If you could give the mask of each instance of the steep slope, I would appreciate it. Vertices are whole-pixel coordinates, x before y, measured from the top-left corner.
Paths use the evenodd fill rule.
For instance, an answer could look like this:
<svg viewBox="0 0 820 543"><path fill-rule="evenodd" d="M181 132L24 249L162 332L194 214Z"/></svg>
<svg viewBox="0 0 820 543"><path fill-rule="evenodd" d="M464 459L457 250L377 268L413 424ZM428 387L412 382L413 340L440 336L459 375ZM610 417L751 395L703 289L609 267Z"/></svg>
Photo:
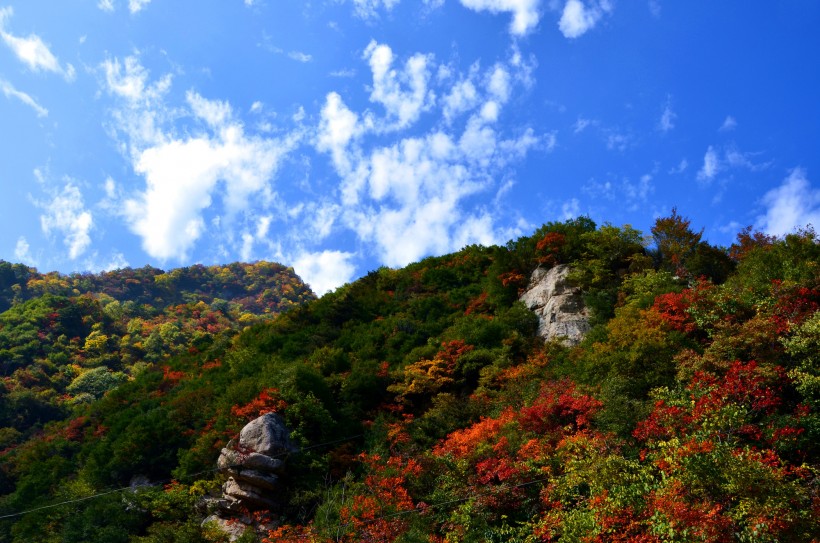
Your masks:
<svg viewBox="0 0 820 543"><path fill-rule="evenodd" d="M504 247L468 247L455 254L427 259L400 270L382 269L317 300L163 359L89 403L76 403L70 420L45 425L42 433L2 454L4 493L0 539L12 541L223 541L224 533L200 522L208 515L206 496L218 497L226 475L216 468L220 452L248 421L271 411L283 417L297 452L287 454L275 510L238 513L236 526L247 526L245 541L730 541L734 540L809 541L820 531L817 492L820 427L818 386L820 339L820 244L811 229L776 239L743 231L730 251L705 244L675 212L653 227L654 248L647 249L643 234L629 227L597 226L586 218L551 224ZM537 337L538 318L518 300L534 268L570 264L569 282L581 290L592 328L575 347ZM257 534L254 527L278 525Z"/></svg>

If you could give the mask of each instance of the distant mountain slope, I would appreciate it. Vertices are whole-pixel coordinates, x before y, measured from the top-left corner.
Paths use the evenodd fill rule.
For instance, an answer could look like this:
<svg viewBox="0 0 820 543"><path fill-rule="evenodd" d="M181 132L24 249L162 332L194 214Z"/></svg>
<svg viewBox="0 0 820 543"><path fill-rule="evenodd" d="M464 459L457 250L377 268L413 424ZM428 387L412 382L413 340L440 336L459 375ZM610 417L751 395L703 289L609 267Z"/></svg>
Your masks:
<svg viewBox="0 0 820 543"><path fill-rule="evenodd" d="M205 267L200 265L163 272L157 268L125 269L97 274L43 274L22 265L0 262L0 372L0 447L8 446L39 430L48 421L62 418L77 404L90 402L135 376L149 365L159 363L173 354L207 346L219 336L313 299L314 295L292 270L279 264L264 262Z"/></svg>

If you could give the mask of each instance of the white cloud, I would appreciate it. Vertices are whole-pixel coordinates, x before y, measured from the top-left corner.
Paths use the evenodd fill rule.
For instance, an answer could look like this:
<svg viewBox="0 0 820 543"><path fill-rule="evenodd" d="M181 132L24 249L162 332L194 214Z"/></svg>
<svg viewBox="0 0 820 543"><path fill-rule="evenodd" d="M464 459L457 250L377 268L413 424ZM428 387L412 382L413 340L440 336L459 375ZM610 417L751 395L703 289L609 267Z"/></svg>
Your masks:
<svg viewBox="0 0 820 543"><path fill-rule="evenodd" d="M347 108L339 94L332 92L327 95L325 104L321 112L321 120L317 135L316 144L318 150L331 153L335 167L340 174L344 175L348 173L351 167L347 151L348 142L362 133L362 128L359 124L358 115Z"/></svg>
<svg viewBox="0 0 820 543"><path fill-rule="evenodd" d="M680 174L684 172L688 167L688 162L684 157L677 166L669 170L670 175L671 174Z"/></svg>
<svg viewBox="0 0 820 543"><path fill-rule="evenodd" d="M232 110L229 103L223 101L213 100L209 100L192 91L186 92L186 100L190 106L193 114L197 117L203 120L210 126L214 128L218 128L222 127L229 122L232 116Z"/></svg>
<svg viewBox="0 0 820 543"><path fill-rule="evenodd" d="M387 123L380 129L385 130L403 129L418 119L421 113L431 107L435 97L427 90L430 72L428 65L432 59L429 55L416 54L410 57L406 62L403 70L397 71L393 66L393 52L389 46L371 41L364 51L363 56L369 63L372 71L373 81L370 100L383 105L387 114Z"/></svg>
<svg viewBox="0 0 820 543"><path fill-rule="evenodd" d="M704 157L704 163L697 175L697 179L702 182L710 182L720 171L741 168L754 172L763 170L769 167L771 163L767 162L759 163L755 163L752 159L755 154L742 152L734 146L729 146L721 153L712 146L709 146Z"/></svg>
<svg viewBox="0 0 820 543"><path fill-rule="evenodd" d="M48 110L41 105L29 95L16 89L7 81L0 79L0 91L8 98L13 98L18 100L30 107L35 111L38 117L46 117L48 114Z"/></svg>
<svg viewBox="0 0 820 543"><path fill-rule="evenodd" d="M717 174L721 167L720 160L718 154L712 146L709 146L704 156L703 165L697 175L698 180L703 181L711 181Z"/></svg>
<svg viewBox="0 0 820 543"><path fill-rule="evenodd" d="M171 83L171 74L166 75L152 85L147 84L149 73L140 63L139 54L126 57L122 64L117 58L105 60L101 65L105 74L107 90L111 93L125 99L129 102L136 104L140 104L161 99L170 87Z"/></svg>
<svg viewBox="0 0 820 543"><path fill-rule="evenodd" d="M665 106L658 123L658 129L665 133L671 131L675 126L675 121L677 116L672 109L671 106L670 100L667 100Z"/></svg>
<svg viewBox="0 0 820 543"><path fill-rule="evenodd" d="M573 126L573 131L576 135L582 132L589 126L595 124L595 121L579 117L576 121Z"/></svg>
<svg viewBox="0 0 820 543"><path fill-rule="evenodd" d="M125 213L132 230L142 238L144 250L152 256L164 260L175 258L182 261L206 229L202 211L211 206L215 190L219 181L225 185L224 203L229 217L245 210L250 196L255 194L263 198L281 158L292 146L292 142L268 140L246 136L238 124L230 124L222 127L218 136L202 135L185 139L175 139L146 149L139 154L134 164L135 172L145 177L146 189L138 197L125 201Z"/></svg>
<svg viewBox="0 0 820 543"><path fill-rule="evenodd" d="M128 267L129 263L123 254L119 252L114 252L111 256L107 263L102 266L101 271L110 271L122 269Z"/></svg>
<svg viewBox="0 0 820 543"><path fill-rule="evenodd" d="M443 113L446 121L450 121L457 116L476 107L480 100L478 92L474 84L470 79L466 79L459 82L452 87L449 93L443 99L444 109Z"/></svg>
<svg viewBox="0 0 820 543"><path fill-rule="evenodd" d="M561 215L564 221L576 218L580 216L580 203L577 198L572 198L572 199L563 203L561 209Z"/></svg>
<svg viewBox="0 0 820 543"><path fill-rule="evenodd" d="M539 8L540 0L460 0L462 5L474 11L488 11L492 13L511 13L513 17L510 26L510 31L513 35L520 36L526 35L536 27L540 19Z"/></svg>
<svg viewBox="0 0 820 543"><path fill-rule="evenodd" d="M648 7L650 12L653 17L660 18L662 9L659 0L648 0Z"/></svg>
<svg viewBox="0 0 820 543"><path fill-rule="evenodd" d="M609 13L612 9L611 3L607 0L589 0L588 6L581 0L567 0L558 24L560 30L565 37L570 38L576 38L581 36L596 26L605 14Z"/></svg>
<svg viewBox="0 0 820 543"><path fill-rule="evenodd" d="M758 217L757 227L770 235L782 236L791 232L796 228L803 227L810 225L816 226L820 225L820 190L813 187L802 168L794 168L780 186L768 192L763 198L763 203L766 207L765 214Z"/></svg>
<svg viewBox="0 0 820 543"><path fill-rule="evenodd" d="M727 116L718 131L724 132L731 131L735 129L737 125L737 122L735 118L731 116Z"/></svg>
<svg viewBox="0 0 820 543"><path fill-rule="evenodd" d="M355 273L355 266L350 262L354 254L347 252L326 250L319 252L304 252L297 256L293 263L293 267L296 272L311 288L318 295L322 295L351 281Z"/></svg>
<svg viewBox="0 0 820 543"><path fill-rule="evenodd" d="M340 78L351 78L355 77L356 73L357 73L355 69L344 69L340 70L331 71L328 75L331 77Z"/></svg>
<svg viewBox="0 0 820 543"><path fill-rule="evenodd" d="M393 7L398 4L400 0L352 0L355 14L360 17L366 19L371 19L377 17L379 10L384 9L389 12Z"/></svg>
<svg viewBox="0 0 820 543"><path fill-rule="evenodd" d="M292 51L288 53L288 57L299 62L306 63L312 61L312 55L303 52L297 51Z"/></svg>
<svg viewBox="0 0 820 543"><path fill-rule="evenodd" d="M99 0L97 7L102 10L108 12L112 12L114 11L114 7L113 0Z"/></svg>
<svg viewBox="0 0 820 543"><path fill-rule="evenodd" d="M292 149L302 136L295 131L276 139L248 135L240 122L236 121L229 103L205 98L193 91L186 92L186 107L172 109L163 102L172 82L169 75L149 84L148 74L135 55L122 62L116 59L103 62L106 88L114 96L123 100L114 113L115 133L125 137L124 144L135 172L145 178L145 188L124 200L122 213L132 231L141 237L143 249L151 256L165 261L171 259L184 260L207 229L204 212L212 206L215 198L221 197L222 211L219 224L227 237L231 239L233 220L246 215L252 203L258 209L271 204L276 196L270 184L284 155ZM169 121L186 117L202 122L178 134Z"/></svg>
<svg viewBox="0 0 820 543"><path fill-rule="evenodd" d="M5 23L13 14L13 9L10 7L0 8L0 37L12 51L19 60L25 64L34 72L46 71L61 74L68 81L75 80L75 69L71 64L67 64L63 67L44 41L37 34L31 34L27 37L19 37L5 31Z"/></svg>
<svg viewBox="0 0 820 543"><path fill-rule="evenodd" d="M632 143L632 137L627 134L625 134L612 130L606 130L606 145L608 150L616 150L623 153Z"/></svg>
<svg viewBox="0 0 820 543"><path fill-rule="evenodd" d="M36 266L37 262L30 252L30 246L25 237L21 235L16 242L14 254L17 261L29 265Z"/></svg>
<svg viewBox="0 0 820 543"><path fill-rule="evenodd" d="M63 235L63 242L69 249L69 259L74 260L85 252L91 242L89 233L93 225L93 218L91 213L85 209L81 192L75 185L69 182L60 193L55 194L50 202L37 204L45 211L40 217L42 231L47 235L57 232Z"/></svg>
<svg viewBox="0 0 820 543"><path fill-rule="evenodd" d="M128 3L130 14L134 14L142 10L146 5L150 3L151 0L129 0L129 5Z"/></svg>
<svg viewBox="0 0 820 543"><path fill-rule="evenodd" d="M314 241L328 235L336 228L347 228L355 233L359 241L373 250L381 262L389 266L400 266L428 255L456 250L468 243L496 243L509 239L516 231L497 226L491 213L485 209L468 204L472 196L488 190L500 195L495 179L503 178L504 167L536 148L548 150L555 145L554 133L538 137L531 128L519 127L515 136L499 133L498 122L515 85L528 85L527 67L516 50L508 63L499 63L482 72L476 63L465 76L432 65L432 57L414 54L401 70L393 68L396 63L390 48L372 42L364 55L374 73L371 101L386 105L388 129L368 111L358 113L349 109L337 92L331 92L326 99L314 144L319 151L328 153L340 178L339 205L309 206L299 217L309 223L300 230ZM416 130L422 111L432 111L435 105L446 122L438 128L386 142L384 137L405 130ZM442 100L434 102L432 85L440 85ZM467 114L463 124L453 128L453 120L460 114ZM382 138L377 144L368 134L379 134ZM410 107L406 110L399 109L399 102ZM442 76L431 80L431 73Z"/></svg>

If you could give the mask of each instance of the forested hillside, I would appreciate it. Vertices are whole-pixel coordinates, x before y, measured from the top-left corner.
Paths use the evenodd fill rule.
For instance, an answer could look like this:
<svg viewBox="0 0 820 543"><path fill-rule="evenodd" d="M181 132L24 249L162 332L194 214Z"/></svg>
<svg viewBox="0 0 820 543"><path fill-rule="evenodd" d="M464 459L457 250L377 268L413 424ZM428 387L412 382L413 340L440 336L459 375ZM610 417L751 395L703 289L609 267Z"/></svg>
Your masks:
<svg viewBox="0 0 820 543"><path fill-rule="evenodd" d="M820 524L820 243L811 227L777 239L745 229L729 249L708 245L685 218L676 213L657 220L650 234L581 218L548 225L503 247L470 246L454 254L427 259L398 270L382 268L317 300L283 268L196 268L165 274L149 269L128 271L134 276L41 276L24 267L1 264L0 274L7 311L0 316L0 362L3 366L0 541L120 542L226 541L227 535L209 522L206 497L218 497L225 475L214 468L220 452L248 421L268 411L281 414L299 451L288 455L275 511L250 511L235 523L250 526L241 541L505 541L817 541ZM534 269L567 263L592 315L592 329L577 347L536 337L537 318L517 300Z"/></svg>
<svg viewBox="0 0 820 543"><path fill-rule="evenodd" d="M10 452L27 439L42 433L45 424L71 417L119 385L133 379L148 368L162 368L164 361L181 352L193 352L219 341L265 316L271 316L314 297L291 269L272 263L236 264L220 267L195 266L166 272L154 268L126 269L94 275L41 274L23 265L0 262L0 370L3 379L0 385L0 448ZM4 470L3 492L8 491L8 472Z"/></svg>

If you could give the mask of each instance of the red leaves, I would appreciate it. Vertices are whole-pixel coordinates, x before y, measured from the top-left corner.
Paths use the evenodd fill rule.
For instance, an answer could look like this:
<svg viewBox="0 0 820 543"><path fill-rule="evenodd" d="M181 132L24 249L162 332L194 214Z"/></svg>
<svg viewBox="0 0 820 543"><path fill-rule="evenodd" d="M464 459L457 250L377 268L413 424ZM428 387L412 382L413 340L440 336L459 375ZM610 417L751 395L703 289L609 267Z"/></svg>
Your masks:
<svg viewBox="0 0 820 543"><path fill-rule="evenodd" d="M457 458L464 458L475 452L481 443L497 439L501 428L514 420L515 414L512 408L506 408L498 417L490 418L482 417L480 421L467 428L453 432L433 449L434 454L441 456L449 454Z"/></svg>
<svg viewBox="0 0 820 543"><path fill-rule="evenodd" d="M232 406L231 411L232 415L248 420L252 420L266 413L281 413L286 409L287 404L281 397L277 388L269 388L264 390L253 400L243 406Z"/></svg>
<svg viewBox="0 0 820 543"><path fill-rule="evenodd" d="M560 233L554 232L550 232L537 242L536 249L540 254L538 258L539 263L546 266L553 266L560 263L560 259L559 254L561 250L566 243L566 236Z"/></svg>
<svg viewBox="0 0 820 543"><path fill-rule="evenodd" d="M655 493L651 496L650 506L660 518L668 522L670 529L676 532L689 534L687 540L695 541L724 542L732 541L732 520L723 513L723 507L719 504L709 502L705 500L693 500L681 481L674 480L661 491Z"/></svg>
<svg viewBox="0 0 820 543"><path fill-rule="evenodd" d="M691 333L696 329L696 325L690 314L687 311L692 303L692 298L691 291L686 290L680 293L671 292L657 296L653 305L653 309L661 316L662 320L674 330L686 333Z"/></svg>
<svg viewBox="0 0 820 543"><path fill-rule="evenodd" d="M588 427L591 419L602 407L602 403L593 397L580 393L570 381L564 380L547 383L543 386L538 397L531 407L521 408L520 419L521 425L524 429L544 434L563 429L570 431L576 431Z"/></svg>
<svg viewBox="0 0 820 543"><path fill-rule="evenodd" d="M780 281L773 281L772 288L774 296L776 300L773 319L777 325L777 332L781 334L788 332L792 327L800 324L820 309L820 290L813 288L799 287L787 285Z"/></svg>

